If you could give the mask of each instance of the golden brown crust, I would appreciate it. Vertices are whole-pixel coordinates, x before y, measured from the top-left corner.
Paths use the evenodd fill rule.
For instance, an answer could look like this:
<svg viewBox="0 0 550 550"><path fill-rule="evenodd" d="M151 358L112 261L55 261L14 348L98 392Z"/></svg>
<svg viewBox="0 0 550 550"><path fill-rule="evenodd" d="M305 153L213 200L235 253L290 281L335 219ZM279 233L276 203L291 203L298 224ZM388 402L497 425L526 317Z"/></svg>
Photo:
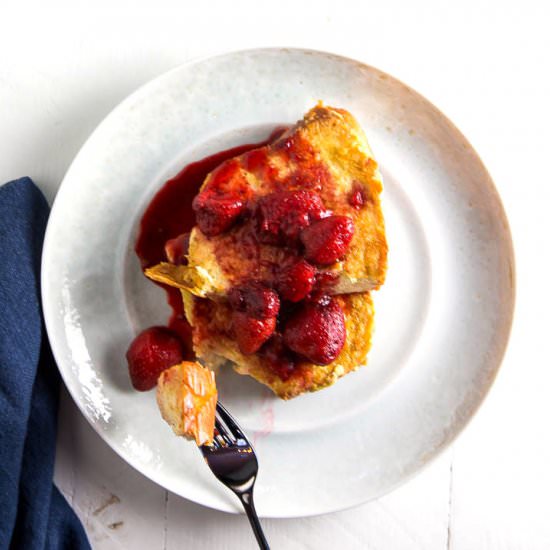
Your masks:
<svg viewBox="0 0 550 550"><path fill-rule="evenodd" d="M281 379L269 366L265 358L258 354L245 355L240 352L237 344L229 332L231 313L229 307L225 304L197 298L187 293L184 301L186 314L193 327L193 344L197 358L210 367L217 368L229 361L237 373L249 375L271 388L274 393L283 399L289 399L306 392L316 391L331 385L339 378L365 364L370 346L374 320L374 309L370 293L358 293L338 296L335 298L344 310L347 336L343 349L335 361L324 367L303 361L287 380Z"/></svg>
<svg viewBox="0 0 550 550"><path fill-rule="evenodd" d="M319 153L324 162L329 166L337 185L332 189L326 190L322 196L327 207L337 214L344 214L352 217L355 224L355 234L345 259L341 266L342 274L348 282L341 290L342 293L353 292L356 285L359 290L377 289L384 283L387 266L387 246L383 216L380 203L380 197L383 187L378 167L364 133L355 118L348 111L329 107L317 106L306 114L303 121L298 124L299 130ZM350 193L357 183L365 194L365 205L358 210L350 206L348 199ZM365 280L372 281L372 285L367 288L357 283Z"/></svg>

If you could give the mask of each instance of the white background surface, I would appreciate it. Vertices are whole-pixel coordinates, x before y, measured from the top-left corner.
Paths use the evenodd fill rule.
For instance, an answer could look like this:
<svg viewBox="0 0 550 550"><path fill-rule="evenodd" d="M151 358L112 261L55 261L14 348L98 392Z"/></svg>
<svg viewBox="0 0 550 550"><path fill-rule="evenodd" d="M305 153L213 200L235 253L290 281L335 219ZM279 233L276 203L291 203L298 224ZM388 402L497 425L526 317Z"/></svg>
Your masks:
<svg viewBox="0 0 550 550"><path fill-rule="evenodd" d="M549 303L550 172L548 168L550 13L545 2L347 2L303 2L279 0L275 3L210 1L207 8L185 7L183 2L155 2L155 7L133 2L47 2L0 2L0 182L29 174L51 200L71 160L96 125L121 100L142 83L188 59L230 49L276 45L311 47L354 57L395 75L427 97L453 120L479 152L496 183L509 216L516 249L518 289L515 324L506 359L494 387L482 409L452 449L411 482L380 500L345 512L308 519L263 521L273 548L463 549L550 549L548 511L550 440L548 435L550 366L543 347L550 327ZM246 519L208 510L167 493L130 468L101 441L65 394L61 408L56 481L82 519L94 548L254 548Z"/></svg>

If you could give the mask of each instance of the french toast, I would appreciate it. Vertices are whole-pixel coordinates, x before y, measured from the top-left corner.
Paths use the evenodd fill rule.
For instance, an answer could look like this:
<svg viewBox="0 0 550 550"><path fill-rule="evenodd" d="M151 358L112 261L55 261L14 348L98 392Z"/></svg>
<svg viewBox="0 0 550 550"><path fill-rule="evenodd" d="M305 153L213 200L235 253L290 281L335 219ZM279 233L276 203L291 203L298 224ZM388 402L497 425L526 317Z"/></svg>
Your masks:
<svg viewBox="0 0 550 550"><path fill-rule="evenodd" d="M387 264L387 247L381 202L382 182L378 168L362 128L348 111L319 104L272 142L229 158L209 172L193 200L192 229L164 242L165 262L144 264L145 275L156 282L180 289L184 316L191 327L194 356L205 366L184 362L169 369L160 376L157 397L162 414L176 432L205 442L211 432L217 393L207 371L230 363L237 373L252 376L284 400L324 388L366 363L374 325L374 310L371 293L384 283Z"/></svg>
<svg viewBox="0 0 550 550"><path fill-rule="evenodd" d="M333 300L337 300L345 315L346 339L343 348L335 360L326 365L318 365L306 360L298 360L292 368L285 369L286 364L273 365L272 358L267 354L260 352L250 355L243 354L232 333L231 324L231 308L225 303L199 298L186 291L182 291L186 316L193 328L193 345L197 358L214 370L230 364L237 373L250 376L268 387L279 397L286 400L307 392L318 391L333 384L339 378L365 364L371 343L374 321L374 309L370 293L357 293L336 296Z"/></svg>
<svg viewBox="0 0 550 550"><path fill-rule="evenodd" d="M313 205L315 220L328 216L343 216L352 219L355 229L345 255L318 262L318 271L331 273L332 281L325 291L330 294L344 294L378 289L385 280L387 252L383 215L380 204L382 185L379 170L364 133L353 116L346 111L319 104L309 111L305 117L273 143L226 161L208 175L194 204L198 222L190 234L186 266L165 262L147 269L145 273L151 279L187 290L200 297L226 296L230 289L252 278L271 284L276 276L277 269L297 255L294 247L280 245L297 240L301 219L288 229L277 217L280 207L296 213L310 197L321 203ZM217 206L217 213L202 207L209 201ZM279 197L279 202L274 204L273 196Z"/></svg>

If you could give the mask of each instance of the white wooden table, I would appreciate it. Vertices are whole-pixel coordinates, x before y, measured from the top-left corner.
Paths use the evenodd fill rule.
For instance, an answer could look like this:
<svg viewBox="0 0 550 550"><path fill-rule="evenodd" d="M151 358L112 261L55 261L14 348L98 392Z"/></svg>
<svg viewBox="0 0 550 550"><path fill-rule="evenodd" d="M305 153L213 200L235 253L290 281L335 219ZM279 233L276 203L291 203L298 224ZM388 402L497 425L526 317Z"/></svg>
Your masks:
<svg viewBox="0 0 550 550"><path fill-rule="evenodd" d="M518 290L515 324L507 355L493 390L478 415L452 449L405 486L379 500L348 511L309 519L264 521L273 548L338 548L459 550L550 549L549 503L550 483L550 364L543 345L550 340L550 169L550 69L550 11L546 2L419 1L355 2L345 0L299 4L296 0L261 3L257 1L208 1L208 8L186 7L181 0L150 3L82 1L36 3L7 1L0 8L0 182L29 174L52 200L70 161L99 121L123 98L144 82L187 59L225 50L274 45L300 46L333 51L365 61L400 78L430 99L458 125L479 152L493 176L510 218L516 250ZM56 481L81 518L95 549L254 548L246 519L209 510L170 494L138 474L100 440L64 392L60 416Z"/></svg>

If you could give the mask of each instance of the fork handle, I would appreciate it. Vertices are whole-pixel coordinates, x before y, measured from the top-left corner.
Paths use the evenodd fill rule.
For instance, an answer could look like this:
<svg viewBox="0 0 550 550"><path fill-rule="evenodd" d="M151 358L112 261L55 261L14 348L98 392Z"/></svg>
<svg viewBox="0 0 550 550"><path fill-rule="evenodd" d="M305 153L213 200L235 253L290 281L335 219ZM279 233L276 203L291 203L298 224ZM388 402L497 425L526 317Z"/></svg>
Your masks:
<svg viewBox="0 0 550 550"><path fill-rule="evenodd" d="M237 494L243 506L252 528L257 541L258 545L261 550L271 550L262 529L259 519L255 510L252 491L247 491L242 493L237 493Z"/></svg>

